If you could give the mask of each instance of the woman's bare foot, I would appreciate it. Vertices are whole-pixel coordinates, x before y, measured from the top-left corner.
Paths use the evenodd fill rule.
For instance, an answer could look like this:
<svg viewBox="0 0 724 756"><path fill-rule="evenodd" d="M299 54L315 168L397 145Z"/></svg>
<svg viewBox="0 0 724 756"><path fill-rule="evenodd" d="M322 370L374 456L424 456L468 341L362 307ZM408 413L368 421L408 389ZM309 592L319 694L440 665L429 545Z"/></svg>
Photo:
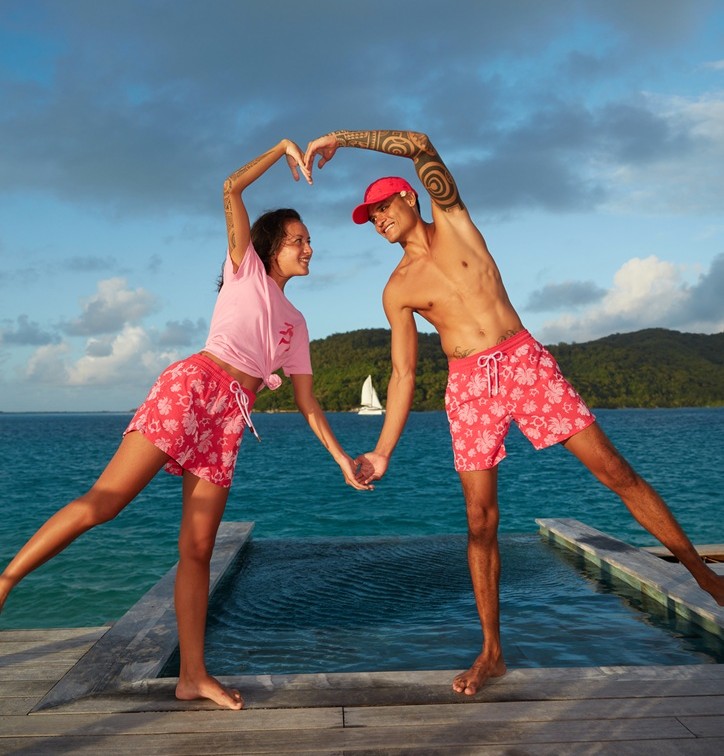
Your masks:
<svg viewBox="0 0 724 756"><path fill-rule="evenodd" d="M498 657L496 661L491 663L481 654L476 660L469 670L458 675L454 679L452 686L457 693L463 693L466 695L475 695L484 684L488 678L502 676L506 673L507 669L502 657Z"/></svg>
<svg viewBox="0 0 724 756"><path fill-rule="evenodd" d="M208 699L222 707L234 710L239 710L243 708L244 702L238 690L226 687L213 677L209 676L199 682L183 681L179 680L175 693L177 699L182 700Z"/></svg>

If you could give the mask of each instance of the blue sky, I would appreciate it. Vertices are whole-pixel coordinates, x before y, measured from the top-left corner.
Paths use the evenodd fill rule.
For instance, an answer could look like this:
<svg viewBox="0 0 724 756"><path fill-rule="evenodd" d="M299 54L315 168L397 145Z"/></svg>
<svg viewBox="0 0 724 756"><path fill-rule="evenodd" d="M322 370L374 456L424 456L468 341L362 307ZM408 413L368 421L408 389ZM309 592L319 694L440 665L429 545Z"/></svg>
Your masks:
<svg viewBox="0 0 724 756"><path fill-rule="evenodd" d="M305 143L334 129L408 129L426 132L443 156L502 271L510 297L530 330L545 343L578 342L653 326L706 334L724 331L724 4L697 0L545 0L378 2L183 0L2 0L0 15L0 411L53 410L127 410L139 404L156 375L169 362L203 347L226 243L220 190L225 176L285 136ZM359 328L387 326L379 297L400 252L349 218L369 181L394 172L415 180L411 162L348 148L315 176L314 187L293 183L283 162L273 168L247 197L252 215L284 204L299 208L310 230L315 253L310 277L290 282L286 294L306 315L312 339Z"/></svg>

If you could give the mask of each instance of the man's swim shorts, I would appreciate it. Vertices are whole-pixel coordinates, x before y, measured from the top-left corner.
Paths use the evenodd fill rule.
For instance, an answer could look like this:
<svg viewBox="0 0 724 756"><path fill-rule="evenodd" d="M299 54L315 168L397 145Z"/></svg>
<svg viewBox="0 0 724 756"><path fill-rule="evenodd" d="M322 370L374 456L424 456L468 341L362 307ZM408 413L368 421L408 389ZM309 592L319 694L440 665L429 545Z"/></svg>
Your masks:
<svg viewBox="0 0 724 756"><path fill-rule="evenodd" d="M136 430L171 457L164 467L170 474L181 475L186 470L205 480L223 487L230 487L244 429L247 424L252 427L249 416L256 394L245 389L218 365L204 355L196 354L171 365L160 375L143 404L139 407L124 434Z"/></svg>
<svg viewBox="0 0 724 756"><path fill-rule="evenodd" d="M542 449L565 440L593 423L595 418L580 396L562 375L558 365L548 350L524 330L496 346L477 354L449 362L449 373L445 401L452 439L455 469L460 472L491 469L506 456L504 441L512 419L536 449Z"/></svg>

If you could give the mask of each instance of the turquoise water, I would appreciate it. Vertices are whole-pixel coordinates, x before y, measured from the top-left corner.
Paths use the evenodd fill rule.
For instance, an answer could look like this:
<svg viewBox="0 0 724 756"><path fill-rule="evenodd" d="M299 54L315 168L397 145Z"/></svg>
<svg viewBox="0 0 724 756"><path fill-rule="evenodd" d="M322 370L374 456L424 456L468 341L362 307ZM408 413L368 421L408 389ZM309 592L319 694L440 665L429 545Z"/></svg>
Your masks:
<svg viewBox="0 0 724 756"><path fill-rule="evenodd" d="M413 413L387 476L373 492L357 492L344 485L337 468L298 414L256 415L255 420L264 443L245 439L225 519L255 521L254 540L299 538L423 536L465 533L464 507L457 476L452 469L449 437L444 413ZM175 563L180 509L180 480L162 473L120 517L88 534L27 579L14 591L0 620L0 628L98 625L117 619ZM49 514L90 485L114 450L130 415L122 414L0 414L0 483L4 492L0 559L4 564ZM724 409L598 411L600 423L638 470L658 488L695 542L724 542ZM621 503L601 486L561 447L536 453L515 429L508 441L509 457L500 467L501 533L534 534L538 517L573 517L636 545L654 544L654 540L633 521ZM353 454L373 446L383 418L330 413L330 423L346 448Z"/></svg>

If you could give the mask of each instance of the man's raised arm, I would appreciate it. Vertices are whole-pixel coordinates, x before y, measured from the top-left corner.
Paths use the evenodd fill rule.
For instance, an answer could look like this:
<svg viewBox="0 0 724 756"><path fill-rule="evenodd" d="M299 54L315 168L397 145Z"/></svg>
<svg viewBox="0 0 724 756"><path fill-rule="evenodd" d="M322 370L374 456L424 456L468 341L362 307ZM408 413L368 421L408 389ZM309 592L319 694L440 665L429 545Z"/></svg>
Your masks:
<svg viewBox="0 0 724 756"><path fill-rule="evenodd" d="M310 173L316 156L320 156L317 167L321 169L332 158L339 147L351 147L370 150L411 159L420 180L435 205L444 211L464 208L457 186L452 176L426 134L418 132L385 130L365 131L352 131L340 130L332 132L309 143L305 153L305 166Z"/></svg>

